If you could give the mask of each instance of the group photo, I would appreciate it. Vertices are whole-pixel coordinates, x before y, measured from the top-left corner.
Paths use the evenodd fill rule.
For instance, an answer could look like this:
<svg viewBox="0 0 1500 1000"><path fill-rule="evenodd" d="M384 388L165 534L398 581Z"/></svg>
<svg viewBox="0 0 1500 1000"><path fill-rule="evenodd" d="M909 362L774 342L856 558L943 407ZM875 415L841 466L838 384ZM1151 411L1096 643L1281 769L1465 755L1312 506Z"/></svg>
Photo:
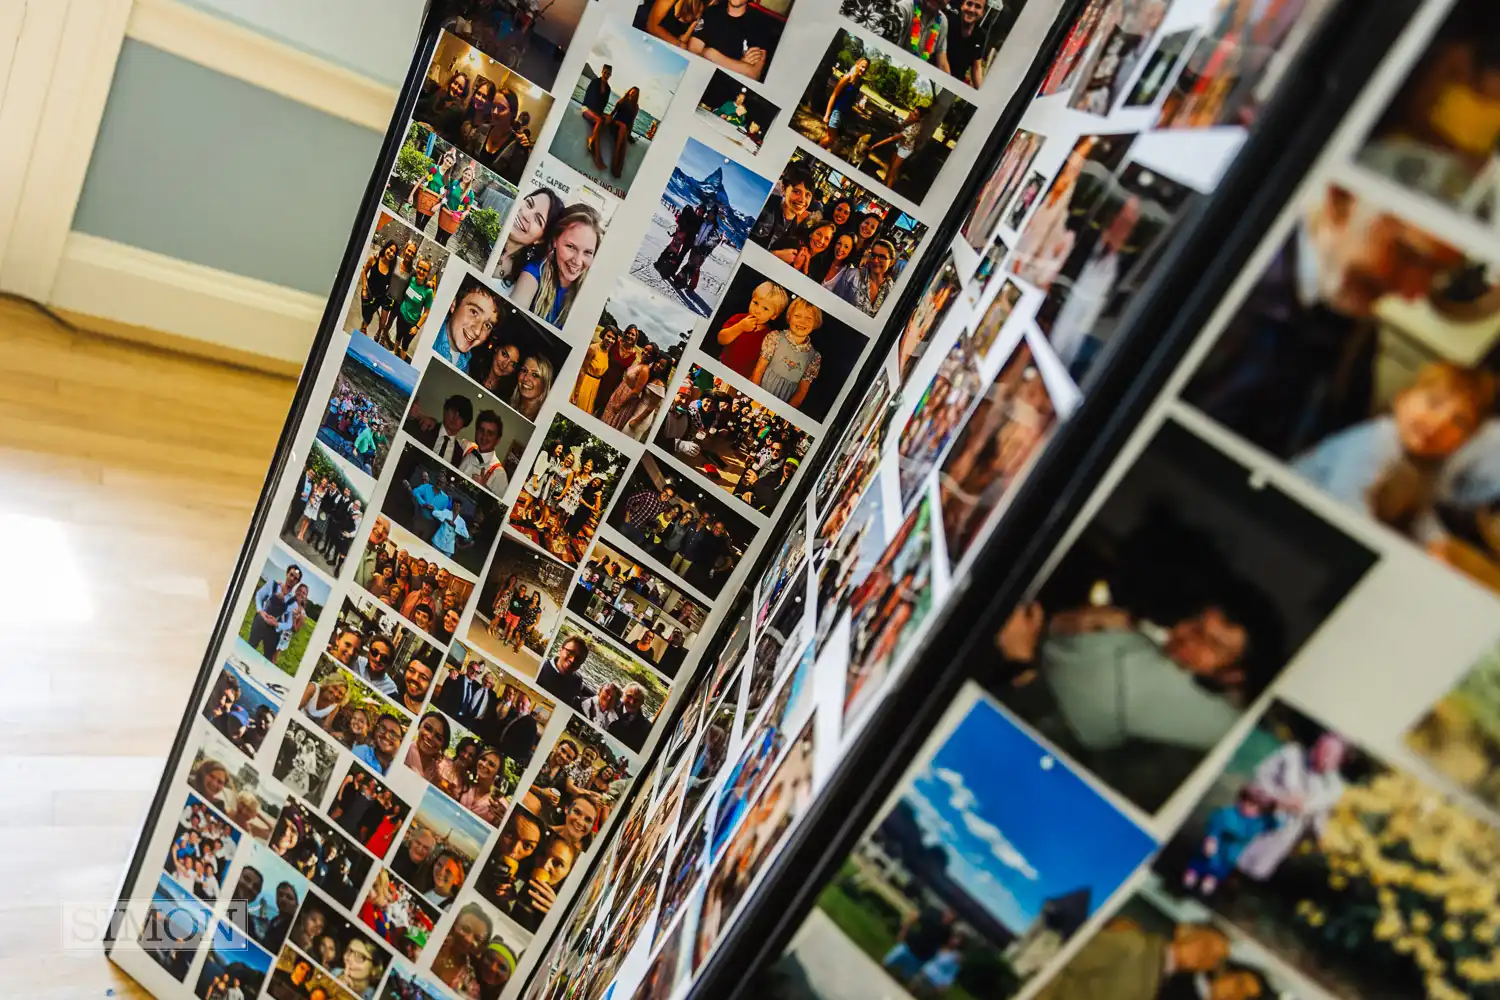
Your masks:
<svg viewBox="0 0 1500 1000"><path fill-rule="evenodd" d="M581 851L592 845L594 836L610 817L611 811L633 776L629 750L618 740L602 732L581 716L574 715L569 718L563 731L555 741L533 783L522 798L521 806L542 820L547 827L557 829Z"/></svg>
<svg viewBox="0 0 1500 1000"><path fill-rule="evenodd" d="M273 545L268 553L240 622L238 636L256 654L289 677L295 675L324 608L331 595L331 587L320 575L308 572L303 564L282 548Z"/></svg>
<svg viewBox="0 0 1500 1000"><path fill-rule="evenodd" d="M309 882L342 906L353 911L358 890L364 883L374 860L300 801L290 798L270 839L270 848ZM294 925L291 940L300 947L309 943L299 937L298 928ZM299 913L299 921L306 916L308 899L304 897L304 904Z"/></svg>
<svg viewBox="0 0 1500 1000"><path fill-rule="evenodd" d="M297 796L314 801L321 801L328 788L339 755L332 745L315 735L313 731L293 718L287 726L272 767L272 776Z"/></svg>
<svg viewBox="0 0 1500 1000"><path fill-rule="evenodd" d="M217 732L248 757L253 758L262 746L281 703L279 698L250 674L247 663L236 664L232 656L222 666L210 689L201 714Z"/></svg>
<svg viewBox="0 0 1500 1000"><path fill-rule="evenodd" d="M1218 6L1218 21L1200 35L1165 100L1155 128L1187 129L1231 125L1248 127L1254 123L1267 96L1273 88L1264 85L1267 76L1274 76L1274 60L1284 49L1310 6L1307 0L1292 0L1273 8L1248 0L1225 0ZM1242 38L1255 37L1254 46L1243 46Z"/></svg>
<svg viewBox="0 0 1500 1000"><path fill-rule="evenodd" d="M373 479L379 479L403 413L417 384L418 371L398 356L362 333L354 332L337 374L317 434L318 441Z"/></svg>
<svg viewBox="0 0 1500 1000"><path fill-rule="evenodd" d="M601 311L569 401L575 406L634 439L644 441L657 413L665 402L668 383L684 351L697 319L677 301L650 290L645 284L622 275Z"/></svg>
<svg viewBox="0 0 1500 1000"><path fill-rule="evenodd" d="M1028 603L1018 608L997 632L1003 702L1043 736L1148 814L1159 810L1287 665L1375 562L1375 554L1180 426L1168 421L1142 452ZM1164 645L1150 639L1142 629L1165 634Z"/></svg>
<svg viewBox="0 0 1500 1000"><path fill-rule="evenodd" d="M313 965L312 961L289 946L283 946L266 987L266 994L274 1000L308 1000L316 991L326 1000L360 1000L351 993L336 983L330 974Z"/></svg>
<svg viewBox="0 0 1500 1000"><path fill-rule="evenodd" d="M985 0L841 0L840 13L854 23L878 35L890 44L909 50L915 57L977 90L982 87L995 56L1007 38L1025 4L1025 0L1004 3ZM1167 0L1158 0L1160 6L1167 7Z"/></svg>
<svg viewBox="0 0 1500 1000"><path fill-rule="evenodd" d="M455 0L446 8L453 13L441 27L543 88L551 90L559 67L571 43L587 0L546 0L540 3L500 2L496 0Z"/></svg>
<svg viewBox="0 0 1500 1000"><path fill-rule="evenodd" d="M687 67L687 57L660 40L622 25L607 24L598 35L575 82L548 153L619 198L626 197Z"/></svg>
<svg viewBox="0 0 1500 1000"><path fill-rule="evenodd" d="M1486 969L1497 957L1496 944L1480 931L1493 912L1482 899L1496 883L1500 836L1488 821L1413 775L1394 768L1344 734L1278 700L1267 709L1154 864L1164 894L1200 903L1332 996L1481 997L1492 988Z"/></svg>
<svg viewBox="0 0 1500 1000"><path fill-rule="evenodd" d="M417 960L429 941L432 932L441 917L441 911L413 887L392 875L388 868L379 868L358 911L359 919L383 941L397 952L413 962Z"/></svg>
<svg viewBox="0 0 1500 1000"><path fill-rule="evenodd" d="M458 571L434 549L383 515L376 515L366 545L355 571L354 582L442 646L452 638L475 587L475 580Z"/></svg>
<svg viewBox="0 0 1500 1000"><path fill-rule="evenodd" d="M844 725L852 726L880 690L891 669L924 622L932 606L933 511L931 501L924 497L900 525L883 553L849 596L850 630L844 709Z"/></svg>
<svg viewBox="0 0 1500 1000"><path fill-rule="evenodd" d="M794 151L750 231L750 240L868 316L874 316L882 308L927 231L926 226L802 149Z"/></svg>
<svg viewBox="0 0 1500 1000"><path fill-rule="evenodd" d="M628 458L577 423L560 414L555 416L517 497L510 518L511 527L535 545L570 566L577 566L594 534L628 464Z"/></svg>
<svg viewBox="0 0 1500 1000"><path fill-rule="evenodd" d="M332 577L340 575L374 485L370 479L337 456L320 441L315 439L308 450L306 459L281 527L281 540L316 569Z"/></svg>
<svg viewBox="0 0 1500 1000"><path fill-rule="evenodd" d="M410 805L370 771L356 761L351 761L345 774L339 781L327 809L329 817L352 838L379 859L389 854L397 834L410 812Z"/></svg>
<svg viewBox="0 0 1500 1000"><path fill-rule="evenodd" d="M408 625L383 603L363 595L345 596L328 641L326 656L340 664L410 715L420 711L442 658L442 652L418 631Z"/></svg>
<svg viewBox="0 0 1500 1000"><path fill-rule="evenodd" d="M364 337L408 363L413 357L417 335L422 329L451 253L449 249L412 228L411 221L393 214L400 206L385 205L379 216L343 319L343 329L352 335ZM380 366L371 364L378 376L391 377ZM381 360L380 354L373 354L373 360Z"/></svg>
<svg viewBox="0 0 1500 1000"><path fill-rule="evenodd" d="M780 109L756 90L743 84L724 70L716 68L699 99L695 112L695 119L728 138L753 155L760 151L768 132Z"/></svg>
<svg viewBox="0 0 1500 1000"><path fill-rule="evenodd" d="M793 4L793 0L763 0L752 5L748 0L710 0L706 3L689 0L640 0L633 23L637 29L755 81L764 81Z"/></svg>
<svg viewBox="0 0 1500 1000"><path fill-rule="evenodd" d="M973 344L975 355L981 358L987 357L1022 298L1022 291L1018 283L1006 278L972 331Z"/></svg>
<svg viewBox="0 0 1500 1000"><path fill-rule="evenodd" d="M390 863L390 870L409 884L433 907L446 911L466 882L491 831L490 827L436 788L427 788Z"/></svg>
<svg viewBox="0 0 1500 1000"><path fill-rule="evenodd" d="M793 130L893 192L916 203L923 201L973 114L974 106L938 84L935 78L893 63L889 56L842 28L836 35L792 115Z"/></svg>
<svg viewBox="0 0 1500 1000"><path fill-rule="evenodd" d="M503 222L516 198L517 187L434 132L431 127L419 120L412 122L382 196L381 205L419 233L478 270L484 267L499 237ZM436 287L436 278L430 273L423 279L420 271L414 271L397 319L397 335L410 337L411 319L422 308L423 288L430 290Z"/></svg>
<svg viewBox="0 0 1500 1000"><path fill-rule="evenodd" d="M220 810L237 828L261 843L267 841L287 798L286 790L270 777L263 767L257 767L215 731L200 730L203 738L194 752L188 774L188 786L204 800Z"/></svg>
<svg viewBox="0 0 1500 1000"><path fill-rule="evenodd" d="M722 295L752 227L773 187L770 181L694 138L688 137L629 271L644 284L681 302L699 316L709 316Z"/></svg>
<svg viewBox="0 0 1500 1000"><path fill-rule="evenodd" d="M795 588L806 581L806 574L802 571L806 564L807 548L807 530L805 518L798 518L785 534L776 550L776 554L758 582L755 592L758 599L756 605L755 624L757 628L766 622L788 588Z"/></svg>
<svg viewBox="0 0 1500 1000"><path fill-rule="evenodd" d="M855 465L869 443L874 443L876 452L881 450L901 396L892 393L890 376L883 365L882 370L866 390L859 409L845 429L837 451L820 473L814 488L813 503L815 511L826 514L829 501Z"/></svg>
<svg viewBox="0 0 1500 1000"><path fill-rule="evenodd" d="M433 960L433 974L442 983L456 990L459 995L480 1000L494 1000L503 994L522 949L505 939L512 931L499 932L493 915L480 902L470 901L460 909ZM402 996L400 1000L427 1000L409 993ZM433 998L447 998L451 994L440 990L433 993Z"/></svg>
<svg viewBox="0 0 1500 1000"><path fill-rule="evenodd" d="M574 569L503 532L480 590L478 603L467 634L467 642L525 677L534 677L549 639L556 627Z"/></svg>
<svg viewBox="0 0 1500 1000"><path fill-rule="evenodd" d="M897 447L898 480L902 509L906 509L927 486L929 476L962 423L982 386L970 337L964 332L957 338L937 369L923 394L918 400L899 437Z"/></svg>
<svg viewBox="0 0 1500 1000"><path fill-rule="evenodd" d="M656 444L678 461L696 471L740 501L765 514L772 513L813 442L813 438L776 413L739 392L731 383L694 364L679 387L656 436Z"/></svg>
<svg viewBox="0 0 1500 1000"><path fill-rule="evenodd" d="M238 846L241 833L195 795L189 792L163 865L164 874L186 891L212 906L225 891L224 881Z"/></svg>
<svg viewBox="0 0 1500 1000"><path fill-rule="evenodd" d="M518 307L558 330L565 326L573 303L578 297L605 236L613 211L612 198L584 184L553 179L553 173L572 172L560 163L557 170L544 170L545 160L529 178L508 231L493 274L503 294Z"/></svg>
<svg viewBox="0 0 1500 1000"><path fill-rule="evenodd" d="M446 32L440 34L413 113L413 121L430 126L437 134L514 187L520 181L535 143L554 104L551 94L499 60L456 35Z"/></svg>
<svg viewBox="0 0 1500 1000"><path fill-rule="evenodd" d="M396 464L394 476L383 503L382 513L470 573L477 574L481 569L503 524L504 508L492 494L467 478L460 477L450 465L409 444L404 447Z"/></svg>
<svg viewBox="0 0 1500 1000"><path fill-rule="evenodd" d="M361 926L345 917L317 896L309 894L304 900L289 938L290 944L303 949L356 1000L373 1000L376 989L391 961L390 953L370 937Z"/></svg>
<svg viewBox="0 0 1500 1000"><path fill-rule="evenodd" d="M565 616L538 674L537 684L576 711L601 731L637 753L642 748L668 695L668 685L660 676L587 625Z"/></svg>
<svg viewBox="0 0 1500 1000"><path fill-rule="evenodd" d="M757 527L719 498L686 477L666 469L651 454L645 454L624 488L620 502L612 507L608 523L617 533L701 594L716 597L756 535ZM692 525L685 533L678 525L681 521Z"/></svg>
<svg viewBox="0 0 1500 1000"><path fill-rule="evenodd" d="M820 546L815 545L814 565L817 570L817 583L815 613L815 653L820 656L833 633L833 628L875 563L885 551L887 535L883 489L866 489L849 508L850 512L841 530Z"/></svg>
<svg viewBox="0 0 1500 1000"><path fill-rule="evenodd" d="M498 499L505 494L518 466L521 455L534 429L534 424L492 394L476 387L471 381L444 363L429 363L402 424L402 430L444 462L459 475L478 484ZM517 365L517 372L528 371Z"/></svg>
<svg viewBox="0 0 1500 1000"><path fill-rule="evenodd" d="M1004 213L1021 187L1029 169L1046 142L1046 136L1023 129L1017 129L1011 136L995 168L986 179L977 196L974 206L961 224L960 231L966 242L976 253L982 252L1004 217Z"/></svg>
<svg viewBox="0 0 1500 1000"><path fill-rule="evenodd" d="M243 997L256 997L271 970L272 956L252 942L232 920L222 918L216 925L194 993L201 1000L240 1000L231 994L236 991Z"/></svg>
<svg viewBox="0 0 1500 1000"><path fill-rule="evenodd" d="M738 269L699 347L739 376L818 422L827 416L868 343L862 334L747 265Z"/></svg>
<svg viewBox="0 0 1500 1000"><path fill-rule="evenodd" d="M359 760L378 774L387 775L412 719L348 668L332 657L325 655L320 661L299 701L302 714L350 752Z"/></svg>
<svg viewBox="0 0 1500 1000"><path fill-rule="evenodd" d="M674 678L706 621L708 610L703 603L687 595L601 537L596 542L567 601L570 611L602 628L623 645L640 655L668 677Z"/></svg>
<svg viewBox="0 0 1500 1000"><path fill-rule="evenodd" d="M958 432L940 471L938 486L944 537L950 566L958 565L990 518L1048 436L1056 421L1057 412L1052 395L1033 357L1030 345L1022 340Z"/></svg>

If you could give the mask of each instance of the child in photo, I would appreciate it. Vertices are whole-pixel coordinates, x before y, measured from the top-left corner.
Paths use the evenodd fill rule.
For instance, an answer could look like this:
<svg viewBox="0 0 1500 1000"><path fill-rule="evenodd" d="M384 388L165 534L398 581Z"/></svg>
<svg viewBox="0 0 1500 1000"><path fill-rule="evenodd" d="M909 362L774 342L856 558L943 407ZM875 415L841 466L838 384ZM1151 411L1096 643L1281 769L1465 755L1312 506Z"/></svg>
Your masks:
<svg viewBox="0 0 1500 1000"><path fill-rule="evenodd" d="M1204 835L1197 852L1187 864L1182 877L1184 887L1205 897L1211 896L1235 869L1246 846L1260 835L1279 826L1281 821L1254 787L1248 786L1241 790L1234 803L1221 807L1210 814L1204 826Z"/></svg>
<svg viewBox="0 0 1500 1000"><path fill-rule="evenodd" d="M755 384L795 407L800 407L821 369L821 354L811 343L812 333L823 324L823 314L820 308L799 297L793 297L786 309L786 330L768 332L763 337L760 356L751 376Z"/></svg>
<svg viewBox="0 0 1500 1000"><path fill-rule="evenodd" d="M730 316L716 334L721 364L742 375L752 378L762 356L762 347L772 324L787 308L790 297L785 289L771 281L764 281L754 289L746 312Z"/></svg>

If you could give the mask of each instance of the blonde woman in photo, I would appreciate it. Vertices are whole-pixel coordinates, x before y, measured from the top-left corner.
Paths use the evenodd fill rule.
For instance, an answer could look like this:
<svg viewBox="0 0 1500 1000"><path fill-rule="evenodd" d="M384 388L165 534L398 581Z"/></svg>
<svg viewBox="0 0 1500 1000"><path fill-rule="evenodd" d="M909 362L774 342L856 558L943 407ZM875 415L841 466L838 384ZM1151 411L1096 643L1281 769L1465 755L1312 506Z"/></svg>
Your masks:
<svg viewBox="0 0 1500 1000"><path fill-rule="evenodd" d="M559 328L565 323L572 304L586 277L604 234L604 227L598 211L591 206L580 203L567 207L548 230L546 256L524 266L511 292L513 301L526 303L526 308L541 319Z"/></svg>
<svg viewBox="0 0 1500 1000"><path fill-rule="evenodd" d="M550 391L554 374L552 363L545 356L535 355L526 358L519 367L516 386L505 402L529 421L535 421Z"/></svg>
<svg viewBox="0 0 1500 1000"><path fill-rule="evenodd" d="M654 0L645 18L644 29L648 34L681 48L686 48L705 6L703 0Z"/></svg>
<svg viewBox="0 0 1500 1000"><path fill-rule="evenodd" d="M349 690L348 681L341 675L337 673L321 682L309 682L299 703L299 708L314 721L326 728L332 717L348 700Z"/></svg>

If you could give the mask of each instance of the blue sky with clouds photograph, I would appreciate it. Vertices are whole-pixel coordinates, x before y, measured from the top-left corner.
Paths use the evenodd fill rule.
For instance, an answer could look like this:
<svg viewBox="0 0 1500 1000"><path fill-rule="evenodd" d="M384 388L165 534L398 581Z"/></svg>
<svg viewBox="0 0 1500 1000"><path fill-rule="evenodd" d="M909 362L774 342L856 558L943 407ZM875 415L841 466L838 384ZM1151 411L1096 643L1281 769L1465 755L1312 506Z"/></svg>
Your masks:
<svg viewBox="0 0 1500 1000"><path fill-rule="evenodd" d="M1025 932L1047 900L1084 889L1090 892L1090 911L1095 910L1156 847L1153 840L993 706L982 698L973 706L904 796L929 844L941 844L948 854L947 874L1014 933Z"/></svg>

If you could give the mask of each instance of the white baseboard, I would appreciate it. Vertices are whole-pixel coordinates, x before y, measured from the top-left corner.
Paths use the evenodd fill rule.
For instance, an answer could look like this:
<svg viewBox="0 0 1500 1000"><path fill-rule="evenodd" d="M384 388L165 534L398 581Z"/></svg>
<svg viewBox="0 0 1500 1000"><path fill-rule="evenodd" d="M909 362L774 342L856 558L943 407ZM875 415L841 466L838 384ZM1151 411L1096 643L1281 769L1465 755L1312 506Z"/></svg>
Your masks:
<svg viewBox="0 0 1500 1000"><path fill-rule="evenodd" d="M276 371L299 370L312 344L326 304L323 297L222 271L75 231L67 237L49 305L65 312L103 319L106 324L142 328L168 335L186 349L252 364L264 358L263 367Z"/></svg>

